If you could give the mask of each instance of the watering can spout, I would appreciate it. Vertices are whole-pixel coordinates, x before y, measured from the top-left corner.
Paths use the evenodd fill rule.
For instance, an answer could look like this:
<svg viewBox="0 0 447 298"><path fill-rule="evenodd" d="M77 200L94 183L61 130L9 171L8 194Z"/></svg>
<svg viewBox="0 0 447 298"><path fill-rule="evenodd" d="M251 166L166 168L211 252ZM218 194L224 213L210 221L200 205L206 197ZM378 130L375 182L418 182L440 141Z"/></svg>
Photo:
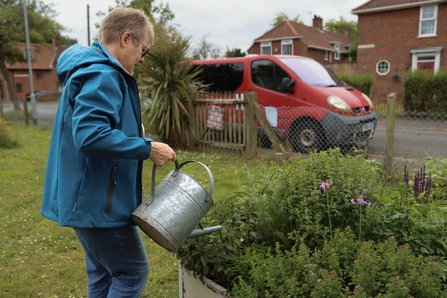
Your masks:
<svg viewBox="0 0 447 298"><path fill-rule="evenodd" d="M209 234L213 232L219 231L222 230L222 226L218 225L219 226L206 227L208 228L201 229L197 229L192 231L188 238L193 238L204 235Z"/></svg>

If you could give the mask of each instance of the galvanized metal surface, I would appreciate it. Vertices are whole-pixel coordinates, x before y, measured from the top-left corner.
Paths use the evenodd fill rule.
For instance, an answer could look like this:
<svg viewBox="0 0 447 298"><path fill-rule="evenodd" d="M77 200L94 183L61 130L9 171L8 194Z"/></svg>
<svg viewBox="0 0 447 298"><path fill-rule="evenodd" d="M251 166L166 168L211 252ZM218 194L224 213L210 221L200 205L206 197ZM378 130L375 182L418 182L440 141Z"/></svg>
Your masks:
<svg viewBox="0 0 447 298"><path fill-rule="evenodd" d="M176 169L172 171L155 187L155 181L156 167L154 164L152 175L152 188L151 195L147 197L143 203L132 213L132 218L143 231L156 242L169 251L175 253L191 234L200 221L213 206L212 195L214 187L214 179L212 174L208 167L202 163L195 161L186 161L179 165L176 160ZM180 171L180 168L191 162L197 163L203 166L209 174L210 180L210 188L207 192L197 181L186 174ZM204 230L200 230L195 234L204 234ZM217 229L211 229L209 232L215 231Z"/></svg>

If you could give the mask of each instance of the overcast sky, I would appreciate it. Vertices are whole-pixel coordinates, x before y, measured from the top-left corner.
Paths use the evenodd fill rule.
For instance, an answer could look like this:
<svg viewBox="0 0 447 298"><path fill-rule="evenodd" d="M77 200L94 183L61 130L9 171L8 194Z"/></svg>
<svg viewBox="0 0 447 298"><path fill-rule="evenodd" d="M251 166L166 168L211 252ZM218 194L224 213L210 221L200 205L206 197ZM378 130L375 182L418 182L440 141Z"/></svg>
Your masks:
<svg viewBox="0 0 447 298"><path fill-rule="evenodd" d="M191 37L192 46L205 35L207 40L221 48L223 54L227 48L239 48L243 51L247 51L255 39L271 28L270 25L278 13L285 13L291 20L297 16L303 21L305 25L311 26L314 14L323 18L323 23L331 19L338 19L342 16L349 21L357 21L357 16L351 14L351 10L368 1L366 0L236 0L164 0L163 3L168 4L175 16L173 23L177 24L179 30L183 35ZM88 45L87 24L87 4L90 9L90 31L91 41L98 34L94 25L102 20L95 15L99 11L107 12L109 6L115 6L115 0L44 0L45 3L54 2L54 8L59 14L55 20L71 31L63 33L69 37L77 39L79 44Z"/></svg>

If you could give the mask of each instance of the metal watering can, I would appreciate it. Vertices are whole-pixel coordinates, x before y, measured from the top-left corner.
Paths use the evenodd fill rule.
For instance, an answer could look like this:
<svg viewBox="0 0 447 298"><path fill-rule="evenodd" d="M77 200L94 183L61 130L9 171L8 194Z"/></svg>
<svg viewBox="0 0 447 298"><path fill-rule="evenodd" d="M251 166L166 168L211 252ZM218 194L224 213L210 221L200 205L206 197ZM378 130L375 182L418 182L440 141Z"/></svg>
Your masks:
<svg viewBox="0 0 447 298"><path fill-rule="evenodd" d="M186 239L203 235L208 234L212 232L221 230L222 226L215 226L203 229L194 230L200 221L213 206L212 195L214 187L214 178L209 168L202 163L192 160L179 164L175 160L175 170L170 171L168 175L155 188L155 183L156 165L154 164L152 172L152 178L151 195L147 197L131 215L133 220L143 232L164 248L173 253L177 252ZM210 180L210 187L208 192L195 180L179 170L185 165L193 162L199 164L207 170Z"/></svg>

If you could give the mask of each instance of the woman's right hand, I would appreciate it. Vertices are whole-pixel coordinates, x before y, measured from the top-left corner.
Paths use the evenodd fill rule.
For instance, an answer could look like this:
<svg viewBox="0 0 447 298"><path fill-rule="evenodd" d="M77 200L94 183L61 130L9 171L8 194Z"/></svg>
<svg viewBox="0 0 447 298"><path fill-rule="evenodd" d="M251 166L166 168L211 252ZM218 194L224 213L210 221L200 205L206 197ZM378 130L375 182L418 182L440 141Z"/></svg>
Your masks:
<svg viewBox="0 0 447 298"><path fill-rule="evenodd" d="M168 145L164 143L158 142L151 142L152 149L150 154L149 159L153 161L157 166L162 166L169 161L175 161L176 159L176 154L172 148Z"/></svg>

